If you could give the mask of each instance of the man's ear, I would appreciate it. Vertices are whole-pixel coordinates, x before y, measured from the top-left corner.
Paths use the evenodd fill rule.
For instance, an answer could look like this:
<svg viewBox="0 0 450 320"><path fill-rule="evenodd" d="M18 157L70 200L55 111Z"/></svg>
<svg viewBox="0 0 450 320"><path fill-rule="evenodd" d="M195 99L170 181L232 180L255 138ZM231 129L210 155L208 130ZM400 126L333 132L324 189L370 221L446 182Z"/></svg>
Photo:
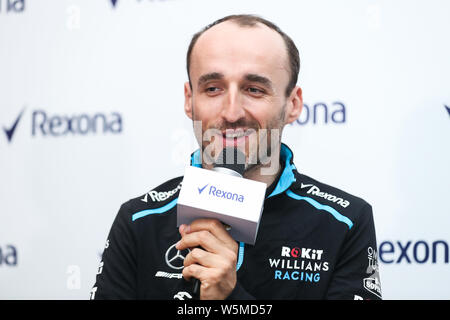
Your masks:
<svg viewBox="0 0 450 320"><path fill-rule="evenodd" d="M185 114L192 120L193 120L192 113L192 91L189 82L185 82L184 87L184 94L185 98L184 107Z"/></svg>
<svg viewBox="0 0 450 320"><path fill-rule="evenodd" d="M286 123L284 124L289 124L296 120L300 115L303 108L303 105L302 90L299 86L295 86L297 87L294 87L289 97L287 102L286 115Z"/></svg>

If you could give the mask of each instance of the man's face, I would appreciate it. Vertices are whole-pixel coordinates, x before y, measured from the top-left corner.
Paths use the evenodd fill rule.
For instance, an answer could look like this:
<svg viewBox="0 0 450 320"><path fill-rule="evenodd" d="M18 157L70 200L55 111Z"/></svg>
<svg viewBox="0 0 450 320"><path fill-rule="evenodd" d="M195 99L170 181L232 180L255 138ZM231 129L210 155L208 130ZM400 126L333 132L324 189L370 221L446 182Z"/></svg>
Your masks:
<svg viewBox="0 0 450 320"><path fill-rule="evenodd" d="M202 148L204 158L216 158L224 146L235 146L245 153L247 168L264 163L274 150L278 156L282 128L289 121L293 121L291 113L291 101L284 95L290 77L287 53L283 39L278 33L262 24L251 27L241 27L232 22L228 21L214 26L199 37L192 52L190 68L191 90L189 83L185 83L185 112L193 121L201 121L202 137L197 137Z"/></svg>

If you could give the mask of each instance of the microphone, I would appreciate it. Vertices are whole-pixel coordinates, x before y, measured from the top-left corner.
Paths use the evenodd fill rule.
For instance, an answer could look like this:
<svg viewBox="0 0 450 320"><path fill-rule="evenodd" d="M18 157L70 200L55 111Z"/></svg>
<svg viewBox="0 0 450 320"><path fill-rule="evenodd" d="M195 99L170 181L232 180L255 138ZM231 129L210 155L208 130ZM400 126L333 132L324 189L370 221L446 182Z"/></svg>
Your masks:
<svg viewBox="0 0 450 320"><path fill-rule="evenodd" d="M221 173L242 178L245 168L245 154L237 148L233 147L225 147L222 151L216 161L212 170ZM232 157L232 161L227 161L230 157L230 153Z"/></svg>
<svg viewBox="0 0 450 320"><path fill-rule="evenodd" d="M266 189L265 183L248 179L242 177L245 166L245 155L235 148L224 148L217 160L212 170L189 166L186 169L177 203L177 226L188 224L197 219L210 218L216 219L231 227L229 233L234 240L254 245L256 237L263 206ZM228 160L231 153L233 161Z"/></svg>
<svg viewBox="0 0 450 320"><path fill-rule="evenodd" d="M177 204L177 226L188 224L197 219L204 218L213 218L222 222L234 240L254 245L262 211L266 189L266 184L261 182L243 178L245 167L245 155L235 147L228 147L223 149L216 161L212 170L203 169L191 166L186 168ZM199 296L200 281L194 278L193 289L194 294Z"/></svg>
<svg viewBox="0 0 450 320"><path fill-rule="evenodd" d="M228 147L223 149L215 163L212 170L220 173L242 178L245 168L245 156L239 149L232 147ZM201 283L199 279L193 278L193 284L192 289L194 296L199 297L200 295L200 287ZM227 162L225 158L230 158L231 153L233 162ZM231 226L227 225L222 222L224 224L227 231L231 230Z"/></svg>

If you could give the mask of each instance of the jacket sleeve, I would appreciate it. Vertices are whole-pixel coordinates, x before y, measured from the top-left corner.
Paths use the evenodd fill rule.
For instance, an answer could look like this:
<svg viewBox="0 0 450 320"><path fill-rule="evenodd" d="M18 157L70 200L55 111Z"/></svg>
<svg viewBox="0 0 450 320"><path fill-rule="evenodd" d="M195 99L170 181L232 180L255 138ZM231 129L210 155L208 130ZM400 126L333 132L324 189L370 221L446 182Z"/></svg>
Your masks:
<svg viewBox="0 0 450 320"><path fill-rule="evenodd" d="M131 227L129 215L127 209L127 202L121 206L121 207L111 227L99 267L97 271L96 281L92 289L90 299L137 299L136 280L137 269L136 256L136 241Z"/></svg>
<svg viewBox="0 0 450 320"><path fill-rule="evenodd" d="M375 229L371 205L366 204L357 217L352 228L348 233L345 241L343 245L333 273L327 293L326 299L353 299L358 300L363 299L378 300L382 298L381 293L381 285L379 275L377 247Z"/></svg>

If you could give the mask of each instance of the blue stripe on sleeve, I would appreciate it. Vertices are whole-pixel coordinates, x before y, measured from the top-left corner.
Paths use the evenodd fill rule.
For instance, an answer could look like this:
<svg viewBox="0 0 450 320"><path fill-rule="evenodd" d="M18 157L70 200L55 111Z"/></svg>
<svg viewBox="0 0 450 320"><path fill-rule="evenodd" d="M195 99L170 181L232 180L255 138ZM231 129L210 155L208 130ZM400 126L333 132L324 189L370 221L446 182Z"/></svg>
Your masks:
<svg viewBox="0 0 450 320"><path fill-rule="evenodd" d="M306 201L317 209L326 211L332 215L335 219L346 224L351 229L353 225L353 222L348 218L339 213L338 211L331 207L326 205L324 205L309 197L305 197L298 195L294 193L290 190L287 190L286 194L290 197L297 200L302 200Z"/></svg>
<svg viewBox="0 0 450 320"><path fill-rule="evenodd" d="M178 197L162 207L153 209L149 209L141 211L138 212L132 215L132 221L134 221L145 216L153 214L159 214L164 213L168 211L174 207L177 203Z"/></svg>

